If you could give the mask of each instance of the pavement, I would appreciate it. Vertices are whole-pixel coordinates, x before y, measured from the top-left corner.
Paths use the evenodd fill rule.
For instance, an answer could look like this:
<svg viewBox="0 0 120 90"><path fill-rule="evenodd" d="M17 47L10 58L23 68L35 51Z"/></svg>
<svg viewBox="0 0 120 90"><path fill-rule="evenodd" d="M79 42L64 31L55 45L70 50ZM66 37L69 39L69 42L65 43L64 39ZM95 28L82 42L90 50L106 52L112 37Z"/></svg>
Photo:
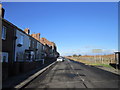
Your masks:
<svg viewBox="0 0 120 90"><path fill-rule="evenodd" d="M23 88L34 88L34 90L40 88L46 88L44 89L49 88L120 88L119 86L120 82L120 75L107 71L104 70L93 66L86 65L82 63L74 61L67 59L66 58L64 62L59 62L56 64L50 69L43 74L40 75L32 81L27 85Z"/></svg>
<svg viewBox="0 0 120 90"><path fill-rule="evenodd" d="M10 78L3 82L2 83L2 87L3 89L12 88L21 88L22 87L33 79L35 78L50 66L52 66L50 65L56 62L49 62L51 63L44 64L41 66L35 69L25 73L20 74L16 76Z"/></svg>
<svg viewBox="0 0 120 90"><path fill-rule="evenodd" d="M120 75L120 70L118 69L113 68L115 67L110 67L98 66L94 66L101 69L102 69L106 71L108 71L112 73Z"/></svg>

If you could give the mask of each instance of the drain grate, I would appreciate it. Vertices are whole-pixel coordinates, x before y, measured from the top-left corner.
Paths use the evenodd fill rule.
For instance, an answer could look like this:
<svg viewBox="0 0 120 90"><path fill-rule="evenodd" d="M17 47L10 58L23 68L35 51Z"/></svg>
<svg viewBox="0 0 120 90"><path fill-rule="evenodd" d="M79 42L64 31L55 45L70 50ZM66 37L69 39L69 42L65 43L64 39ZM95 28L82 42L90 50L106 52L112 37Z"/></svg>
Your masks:
<svg viewBox="0 0 120 90"><path fill-rule="evenodd" d="M87 75L81 74L78 75L81 76L85 76Z"/></svg>

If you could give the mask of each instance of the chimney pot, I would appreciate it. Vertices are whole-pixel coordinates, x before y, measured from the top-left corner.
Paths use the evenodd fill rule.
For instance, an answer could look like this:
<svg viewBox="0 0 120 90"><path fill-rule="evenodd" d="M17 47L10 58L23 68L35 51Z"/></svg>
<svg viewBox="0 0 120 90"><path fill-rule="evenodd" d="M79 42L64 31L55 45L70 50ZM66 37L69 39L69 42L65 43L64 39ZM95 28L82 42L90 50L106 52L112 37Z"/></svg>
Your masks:
<svg viewBox="0 0 120 90"><path fill-rule="evenodd" d="M4 8L2 8L2 4L0 2L0 17L4 18L4 14L5 12Z"/></svg>
<svg viewBox="0 0 120 90"><path fill-rule="evenodd" d="M5 10L6 9L2 8L2 18L4 18Z"/></svg>
<svg viewBox="0 0 120 90"><path fill-rule="evenodd" d="M30 32L29 28L25 28L27 29L24 29L24 32L28 34L30 34Z"/></svg>

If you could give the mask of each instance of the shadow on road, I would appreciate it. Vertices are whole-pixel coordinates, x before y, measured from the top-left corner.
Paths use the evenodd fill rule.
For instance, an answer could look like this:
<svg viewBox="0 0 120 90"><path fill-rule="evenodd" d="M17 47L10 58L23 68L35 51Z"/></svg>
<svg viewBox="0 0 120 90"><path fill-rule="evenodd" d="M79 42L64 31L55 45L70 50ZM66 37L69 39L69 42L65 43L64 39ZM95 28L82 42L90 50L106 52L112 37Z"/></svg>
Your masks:
<svg viewBox="0 0 120 90"><path fill-rule="evenodd" d="M120 80L120 76L120 75L107 71L96 67L96 66L89 65L85 65L85 64L80 62L69 59L71 62L79 64L83 66L87 69L89 70L89 69L93 71L96 72L96 71L99 72L103 72L107 74L105 75L109 74L107 75L114 75L119 77L118 79ZM101 65L100 67L102 67ZM98 67L99 67L99 66L98 65ZM90 69L90 68L91 68L92 69Z"/></svg>

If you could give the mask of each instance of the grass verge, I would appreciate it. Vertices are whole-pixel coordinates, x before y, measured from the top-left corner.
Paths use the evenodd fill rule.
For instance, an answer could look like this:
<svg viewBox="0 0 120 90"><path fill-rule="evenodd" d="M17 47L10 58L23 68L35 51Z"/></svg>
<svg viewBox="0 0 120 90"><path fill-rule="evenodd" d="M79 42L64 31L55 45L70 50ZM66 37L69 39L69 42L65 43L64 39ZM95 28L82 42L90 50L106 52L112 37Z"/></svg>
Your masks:
<svg viewBox="0 0 120 90"><path fill-rule="evenodd" d="M111 68L113 67L108 64L95 63L88 61L79 59L69 58L69 59L83 63L87 65L97 66L101 66Z"/></svg>
<svg viewBox="0 0 120 90"><path fill-rule="evenodd" d="M88 65L96 66L100 66L112 68L113 67L107 64L100 64L96 63L92 63Z"/></svg>

